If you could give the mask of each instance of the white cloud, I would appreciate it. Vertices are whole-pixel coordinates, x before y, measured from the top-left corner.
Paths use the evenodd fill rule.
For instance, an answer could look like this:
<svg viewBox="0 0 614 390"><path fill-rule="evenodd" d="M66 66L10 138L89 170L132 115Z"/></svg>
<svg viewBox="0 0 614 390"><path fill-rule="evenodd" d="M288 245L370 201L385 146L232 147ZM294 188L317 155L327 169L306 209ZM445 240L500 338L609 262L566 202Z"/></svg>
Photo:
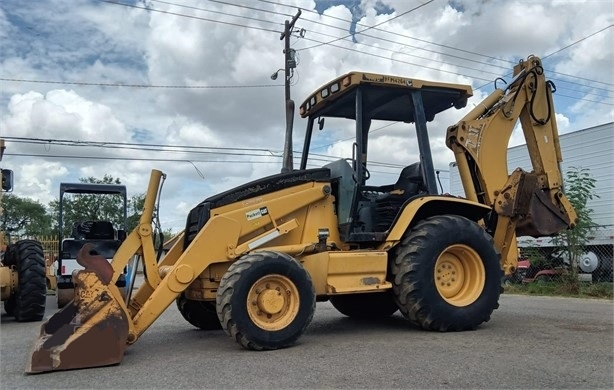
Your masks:
<svg viewBox="0 0 614 390"><path fill-rule="evenodd" d="M14 187L27 197L46 205L54 199L57 191L54 187L56 180L60 179L68 173L68 169L59 163L55 162L42 161L37 158L37 161L19 166L15 174L15 180Z"/></svg>
<svg viewBox="0 0 614 390"><path fill-rule="evenodd" d="M29 138L62 139L94 141L113 141L124 136L126 130L122 123L115 118L110 107L86 100L73 91L61 90L53 90L44 95L33 90L22 95L18 94L12 96L8 105L8 112L2 116L2 128L10 129L11 135Z"/></svg>

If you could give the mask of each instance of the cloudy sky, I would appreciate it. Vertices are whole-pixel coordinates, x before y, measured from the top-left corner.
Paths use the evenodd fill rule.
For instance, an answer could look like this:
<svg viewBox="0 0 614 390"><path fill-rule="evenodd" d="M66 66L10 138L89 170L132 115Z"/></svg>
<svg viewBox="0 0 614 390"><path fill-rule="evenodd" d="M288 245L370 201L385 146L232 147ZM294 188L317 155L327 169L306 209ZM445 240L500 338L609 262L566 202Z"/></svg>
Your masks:
<svg viewBox="0 0 614 390"><path fill-rule="evenodd" d="M354 69L430 80L471 84L475 93L465 110L448 110L429 124L436 169L441 169L443 182L452 156L444 144L445 129L492 91L495 77L510 79L512 65L532 54L542 57L547 76L556 84L555 104L560 133L564 133L614 121L613 29L614 4L612 0L573 1L559 0L419 0L223 0L127 0L107 1L85 0L0 1L0 133L8 145L1 166L15 171L14 194L47 203L58 196L59 183L109 174L126 184L130 195L145 192L150 170L156 168L166 173L160 216L163 228L181 230L188 210L207 197L253 179L281 171L285 127L283 73L274 81L270 75L284 66L282 33L284 23L302 9L290 42L299 62L292 76L291 94L298 106L308 94L331 79ZM417 160L416 138L407 135L405 127L397 124L377 130L370 141L370 161L378 164L371 174L379 183L394 182L401 167ZM319 133L315 153L338 157L347 156L351 149L351 130L339 124ZM295 115L294 158L300 157L305 122ZM516 134L511 143L521 142Z"/></svg>

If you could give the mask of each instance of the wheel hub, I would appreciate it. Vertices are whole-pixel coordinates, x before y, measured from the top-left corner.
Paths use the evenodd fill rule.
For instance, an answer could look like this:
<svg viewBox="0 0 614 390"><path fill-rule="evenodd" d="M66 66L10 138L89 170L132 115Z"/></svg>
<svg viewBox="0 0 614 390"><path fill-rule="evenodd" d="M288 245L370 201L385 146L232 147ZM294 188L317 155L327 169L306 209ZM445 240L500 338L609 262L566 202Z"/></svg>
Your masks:
<svg viewBox="0 0 614 390"><path fill-rule="evenodd" d="M477 252L471 248L465 245L458 244L450 246L443 251L435 263L434 272L434 282L437 290L443 299L450 304L460 307L468 306L477 300L483 290L485 283L485 269L481 258Z"/></svg>
<svg viewBox="0 0 614 390"><path fill-rule="evenodd" d="M272 274L263 277L254 283L250 289L247 298L247 311L252 321L259 327L268 331L273 331L282 329L289 325L294 319L298 313L300 304L299 294L297 289L293 282L287 277L277 274Z"/></svg>
<svg viewBox="0 0 614 390"><path fill-rule="evenodd" d="M452 297L457 294L463 285L464 275L464 271L462 265L458 259L448 256L447 256L437 263L436 272L436 281L438 288L444 297Z"/></svg>
<svg viewBox="0 0 614 390"><path fill-rule="evenodd" d="M259 309L263 312L267 314L278 314L283 308L285 304L285 300L283 294L278 290L274 290L268 289L258 295L257 305Z"/></svg>

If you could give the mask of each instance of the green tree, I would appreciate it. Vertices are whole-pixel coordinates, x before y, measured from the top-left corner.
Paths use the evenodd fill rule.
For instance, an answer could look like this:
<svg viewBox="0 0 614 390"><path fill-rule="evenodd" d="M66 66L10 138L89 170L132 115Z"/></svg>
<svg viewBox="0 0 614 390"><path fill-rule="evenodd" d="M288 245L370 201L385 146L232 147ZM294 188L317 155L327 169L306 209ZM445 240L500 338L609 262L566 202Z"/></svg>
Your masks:
<svg viewBox="0 0 614 390"><path fill-rule="evenodd" d="M596 180L592 177L588 168L575 167L571 167L566 173L565 182L565 193L576 212L578 219L576 226L572 229L566 230L559 234L553 241L562 248L564 258L569 259L570 265L570 271L565 279L566 283L571 293L579 291L578 272L578 265L586 244L598 225L592 221L592 217L593 210L588 207L588 202L593 199L599 197L595 192L596 184Z"/></svg>
<svg viewBox="0 0 614 390"><path fill-rule="evenodd" d="M11 238L30 236L47 235L52 234L52 218L48 213L44 205L37 201L11 194L4 194L1 199L3 212L0 217L2 230Z"/></svg>
<svg viewBox="0 0 614 390"><path fill-rule="evenodd" d="M134 195L129 199L129 208L127 226L127 232L132 231L138 224L144 207L145 197L145 193Z"/></svg>

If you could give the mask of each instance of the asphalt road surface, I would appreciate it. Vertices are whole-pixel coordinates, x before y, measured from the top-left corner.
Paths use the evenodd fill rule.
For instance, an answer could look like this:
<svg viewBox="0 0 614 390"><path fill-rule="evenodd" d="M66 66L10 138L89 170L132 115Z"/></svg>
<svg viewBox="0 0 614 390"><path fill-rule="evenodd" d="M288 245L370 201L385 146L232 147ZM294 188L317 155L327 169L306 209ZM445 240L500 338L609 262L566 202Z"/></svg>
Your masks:
<svg viewBox="0 0 614 390"><path fill-rule="evenodd" d="M17 323L4 314L1 318L0 337L0 389L41 389L135 389L232 388L251 389L306 388L381 389L404 388L494 388L614 389L614 305L611 301L502 295L500 307L490 321L475 331L455 333L439 333L423 331L410 325L398 314L388 319L373 322L355 321L341 315L328 303L318 303L314 319L307 331L294 347L276 351L258 352L243 350L222 331L199 331L186 322L173 304L134 345L129 347L121 364L117 366L29 375L23 373L32 346L38 334L40 323ZM48 316L54 312L55 299L48 296Z"/></svg>

